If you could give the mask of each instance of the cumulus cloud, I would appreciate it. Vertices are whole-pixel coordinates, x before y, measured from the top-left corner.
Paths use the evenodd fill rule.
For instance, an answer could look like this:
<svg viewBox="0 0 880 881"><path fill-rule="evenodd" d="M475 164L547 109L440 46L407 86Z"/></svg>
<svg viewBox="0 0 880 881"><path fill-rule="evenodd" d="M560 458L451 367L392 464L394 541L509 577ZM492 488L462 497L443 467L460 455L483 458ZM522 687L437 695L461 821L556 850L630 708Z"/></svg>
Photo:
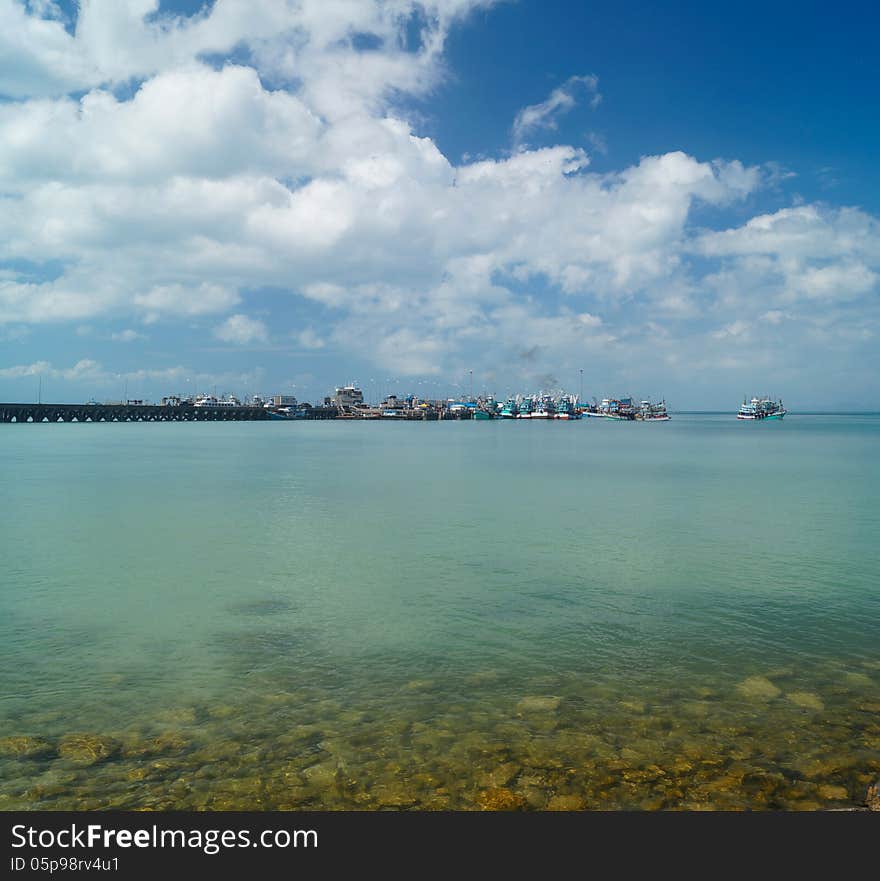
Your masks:
<svg viewBox="0 0 880 881"><path fill-rule="evenodd" d="M167 394L175 389L181 391L186 383L195 380L203 387L216 385L220 388L252 389L263 380L264 372L261 367L241 373L196 371L193 367L180 365L158 368L141 368L124 371L114 371L94 359L82 359L69 366L58 366L46 360L0 368L0 378L10 380L20 380L40 377L74 384L85 383L92 387L119 389L121 383L127 382L134 387L138 384L153 383L160 384Z"/></svg>
<svg viewBox="0 0 880 881"><path fill-rule="evenodd" d="M769 326L787 340L865 340L877 326L870 308L855 322L847 307L874 302L880 273L880 230L877 219L858 209L804 204L749 218L726 230L708 228L729 205L746 218L750 196L785 179L778 166L757 167L678 151L648 156L612 172L593 172L587 152L573 146L527 149L525 138L556 125L579 101L599 102L597 77L575 76L515 117L514 154L453 162L407 116L407 99L427 95L446 76L443 54L449 32L483 1L218 0L193 16L168 16L155 0L82 0L74 22L60 21L57 6L0 0L0 93L12 99L0 103L0 325L17 328L48 323L147 324L158 337L164 325L185 322L236 346L266 344L268 324L250 314L252 291L266 289L317 312L293 338L304 350L353 353L400 376L450 373L466 357L496 372L541 376L564 364L622 364L640 357L672 365L710 362L722 339L765 355L760 336Z"/></svg>
<svg viewBox="0 0 880 881"><path fill-rule="evenodd" d="M807 310L826 309L830 304L860 300L876 292L880 281L880 221L855 208L834 209L816 205L802 205L754 217L738 228L704 233L692 245L698 253L723 260L722 269L707 279L730 305L749 296L747 292L758 292L764 305L789 306L800 303Z"/></svg>
<svg viewBox="0 0 880 881"><path fill-rule="evenodd" d="M268 330L264 322L249 317L243 314L234 314L213 331L216 337L220 340L238 345L244 345L268 342Z"/></svg>

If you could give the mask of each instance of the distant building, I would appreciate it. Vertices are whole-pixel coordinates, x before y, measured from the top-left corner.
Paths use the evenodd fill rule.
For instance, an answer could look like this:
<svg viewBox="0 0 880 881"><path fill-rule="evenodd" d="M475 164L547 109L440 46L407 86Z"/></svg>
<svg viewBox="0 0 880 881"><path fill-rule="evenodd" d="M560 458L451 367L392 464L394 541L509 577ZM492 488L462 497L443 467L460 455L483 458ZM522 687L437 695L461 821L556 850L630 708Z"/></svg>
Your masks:
<svg viewBox="0 0 880 881"><path fill-rule="evenodd" d="M331 404L343 409L347 409L363 406L364 402L362 390L354 386L336 388L335 394L331 400Z"/></svg>
<svg viewBox="0 0 880 881"><path fill-rule="evenodd" d="M274 395L271 400L273 407L295 407L298 403L296 398L294 396L284 395Z"/></svg>

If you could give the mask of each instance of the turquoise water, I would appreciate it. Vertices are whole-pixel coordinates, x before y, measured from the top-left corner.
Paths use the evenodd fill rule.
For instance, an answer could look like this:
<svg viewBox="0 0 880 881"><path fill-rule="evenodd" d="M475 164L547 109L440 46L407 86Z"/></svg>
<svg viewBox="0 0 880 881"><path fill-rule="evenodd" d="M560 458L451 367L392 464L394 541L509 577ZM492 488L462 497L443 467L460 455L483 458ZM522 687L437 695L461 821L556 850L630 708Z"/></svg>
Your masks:
<svg viewBox="0 0 880 881"><path fill-rule="evenodd" d="M226 808L717 807L812 808L857 803L880 770L880 587L876 570L880 528L880 416L789 416L782 422L743 424L729 416L680 414L667 424L523 422L133 424L0 426L4 499L0 515L0 808Z"/></svg>

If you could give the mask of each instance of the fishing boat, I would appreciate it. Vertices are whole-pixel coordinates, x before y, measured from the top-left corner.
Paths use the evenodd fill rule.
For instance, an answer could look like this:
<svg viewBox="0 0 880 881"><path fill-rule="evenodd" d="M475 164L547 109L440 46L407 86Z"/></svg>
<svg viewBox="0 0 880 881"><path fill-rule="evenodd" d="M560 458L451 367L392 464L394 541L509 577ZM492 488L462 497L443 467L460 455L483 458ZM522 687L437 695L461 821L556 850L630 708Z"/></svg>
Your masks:
<svg viewBox="0 0 880 881"><path fill-rule="evenodd" d="M785 410L781 399L777 402L767 398L760 398L754 397L749 401L744 400L737 414L737 419L757 421L769 419L781 419L785 416L787 411Z"/></svg>
<svg viewBox="0 0 880 881"><path fill-rule="evenodd" d="M519 404L517 416L518 419L528 419L532 417L533 408L534 404L531 398L524 398Z"/></svg>
<svg viewBox="0 0 880 881"><path fill-rule="evenodd" d="M639 410L636 414L636 419L647 422L662 422L669 421L671 417L668 414L664 399L658 404L654 404L647 400L641 401Z"/></svg>
<svg viewBox="0 0 880 881"><path fill-rule="evenodd" d="M621 399L603 399L602 403L600 407L602 415L609 419L620 421L633 421L636 417L636 411L631 398L623 398Z"/></svg>
<svg viewBox="0 0 880 881"><path fill-rule="evenodd" d="M552 399L548 396L542 395L539 399L531 415L532 419L553 419L556 413L556 409Z"/></svg>
<svg viewBox="0 0 880 881"><path fill-rule="evenodd" d="M500 415L502 419L511 419L516 418L519 411L519 408L514 398L509 398L502 407Z"/></svg>
<svg viewBox="0 0 880 881"><path fill-rule="evenodd" d="M580 418L580 414L578 413L570 396L564 395L557 400L555 408L555 418L566 420L570 420Z"/></svg>

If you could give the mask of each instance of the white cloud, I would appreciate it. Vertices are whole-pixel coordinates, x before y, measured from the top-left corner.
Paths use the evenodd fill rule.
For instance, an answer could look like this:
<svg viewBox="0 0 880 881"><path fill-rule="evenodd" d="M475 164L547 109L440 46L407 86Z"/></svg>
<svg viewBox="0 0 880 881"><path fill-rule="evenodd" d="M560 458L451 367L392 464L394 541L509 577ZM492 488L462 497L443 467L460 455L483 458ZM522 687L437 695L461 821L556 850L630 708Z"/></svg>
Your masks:
<svg viewBox="0 0 880 881"><path fill-rule="evenodd" d="M748 167L735 160L704 161L680 151L646 157L612 173L594 173L584 151L568 145L526 150L521 142L531 133L549 129L580 100L599 100L595 76L572 77L543 101L520 110L514 125L517 153L454 164L405 117L406 98L427 95L445 76L443 49L451 27L481 3L468 1L219 0L194 17L168 17L153 0L84 0L72 34L45 3L35 15L11 0L0 0L0 91L16 99L0 104L0 261L0 325L113 321L113 327L178 320L212 326L218 339L239 345L265 344L268 324L249 314L248 292L262 287L289 291L329 317L294 336L303 349L345 350L399 374L440 374L478 356L498 371L547 372L554 362L628 364L638 358L711 360L721 334L745 347L771 324L779 335L813 332L826 343L873 332L871 314L858 327L844 309L871 301L880 273L880 229L877 219L855 208L800 205L752 218L724 232L694 228L717 214L695 208L725 208L785 179L779 166ZM237 47L244 63L211 66L205 57ZM53 266L45 280L7 268L22 263ZM414 22L423 22L417 49L407 48ZM369 35L375 48L359 52L356 35ZM735 329L752 321L752 333Z"/></svg>
<svg viewBox="0 0 880 881"><path fill-rule="evenodd" d="M121 391L120 383L128 382L133 388L142 383L160 384L167 394L183 390L186 384L197 381L200 388L215 386L222 388L253 389L263 383L264 371L260 368L242 373L197 371L192 367L178 365L160 368L142 368L125 371L113 371L94 359L82 359L67 367L59 367L48 361L42 360L31 363L0 368L0 379L20 380L38 377L74 384L85 383L92 387L108 388Z"/></svg>
<svg viewBox="0 0 880 881"><path fill-rule="evenodd" d="M513 124L513 141L518 144L531 132L537 129L557 129L558 118L576 106L579 94L588 95L591 108L597 107L603 98L598 91L598 76L592 75L571 76L563 85L553 90L545 101L522 108L517 114Z"/></svg>
<svg viewBox="0 0 880 881"><path fill-rule="evenodd" d="M144 313L146 321L153 322L166 315L195 316L222 312L237 304L240 300L238 293L223 285L206 282L201 284L189 286L177 283L157 286L142 294L134 294L133 303L136 308Z"/></svg>
<svg viewBox="0 0 880 881"><path fill-rule="evenodd" d="M308 328L295 334L295 338L300 345L305 348L311 350L316 350L324 348L327 344L324 338L312 328Z"/></svg>
<svg viewBox="0 0 880 881"><path fill-rule="evenodd" d="M111 340L118 342L133 342L138 340L145 339L144 335L132 329L125 329L111 334Z"/></svg>
<svg viewBox="0 0 880 881"><path fill-rule="evenodd" d="M718 291L721 301L729 306L757 308L758 304L779 320L792 304L800 304L806 317L828 310L833 304L863 300L880 288L880 223L873 217L853 208L832 209L816 205L802 205L753 218L740 227L719 232L706 232L693 245L699 254L723 260L723 268L707 280Z"/></svg>
<svg viewBox="0 0 880 881"><path fill-rule="evenodd" d="M10 379L17 379L38 376L74 381L93 381L97 379L105 379L107 375L99 363L90 359L82 359L70 367L66 368L55 368L50 362L42 361L0 369L0 377Z"/></svg>
<svg viewBox="0 0 880 881"><path fill-rule="evenodd" d="M236 314L229 317L225 322L215 329L214 334L220 340L238 345L244 345L268 342L268 329L262 321L250 318L243 314Z"/></svg>
<svg viewBox="0 0 880 881"><path fill-rule="evenodd" d="M723 339L739 337L748 332L751 328L750 322L742 320L737 320L722 328L712 333L712 337L716 339Z"/></svg>

